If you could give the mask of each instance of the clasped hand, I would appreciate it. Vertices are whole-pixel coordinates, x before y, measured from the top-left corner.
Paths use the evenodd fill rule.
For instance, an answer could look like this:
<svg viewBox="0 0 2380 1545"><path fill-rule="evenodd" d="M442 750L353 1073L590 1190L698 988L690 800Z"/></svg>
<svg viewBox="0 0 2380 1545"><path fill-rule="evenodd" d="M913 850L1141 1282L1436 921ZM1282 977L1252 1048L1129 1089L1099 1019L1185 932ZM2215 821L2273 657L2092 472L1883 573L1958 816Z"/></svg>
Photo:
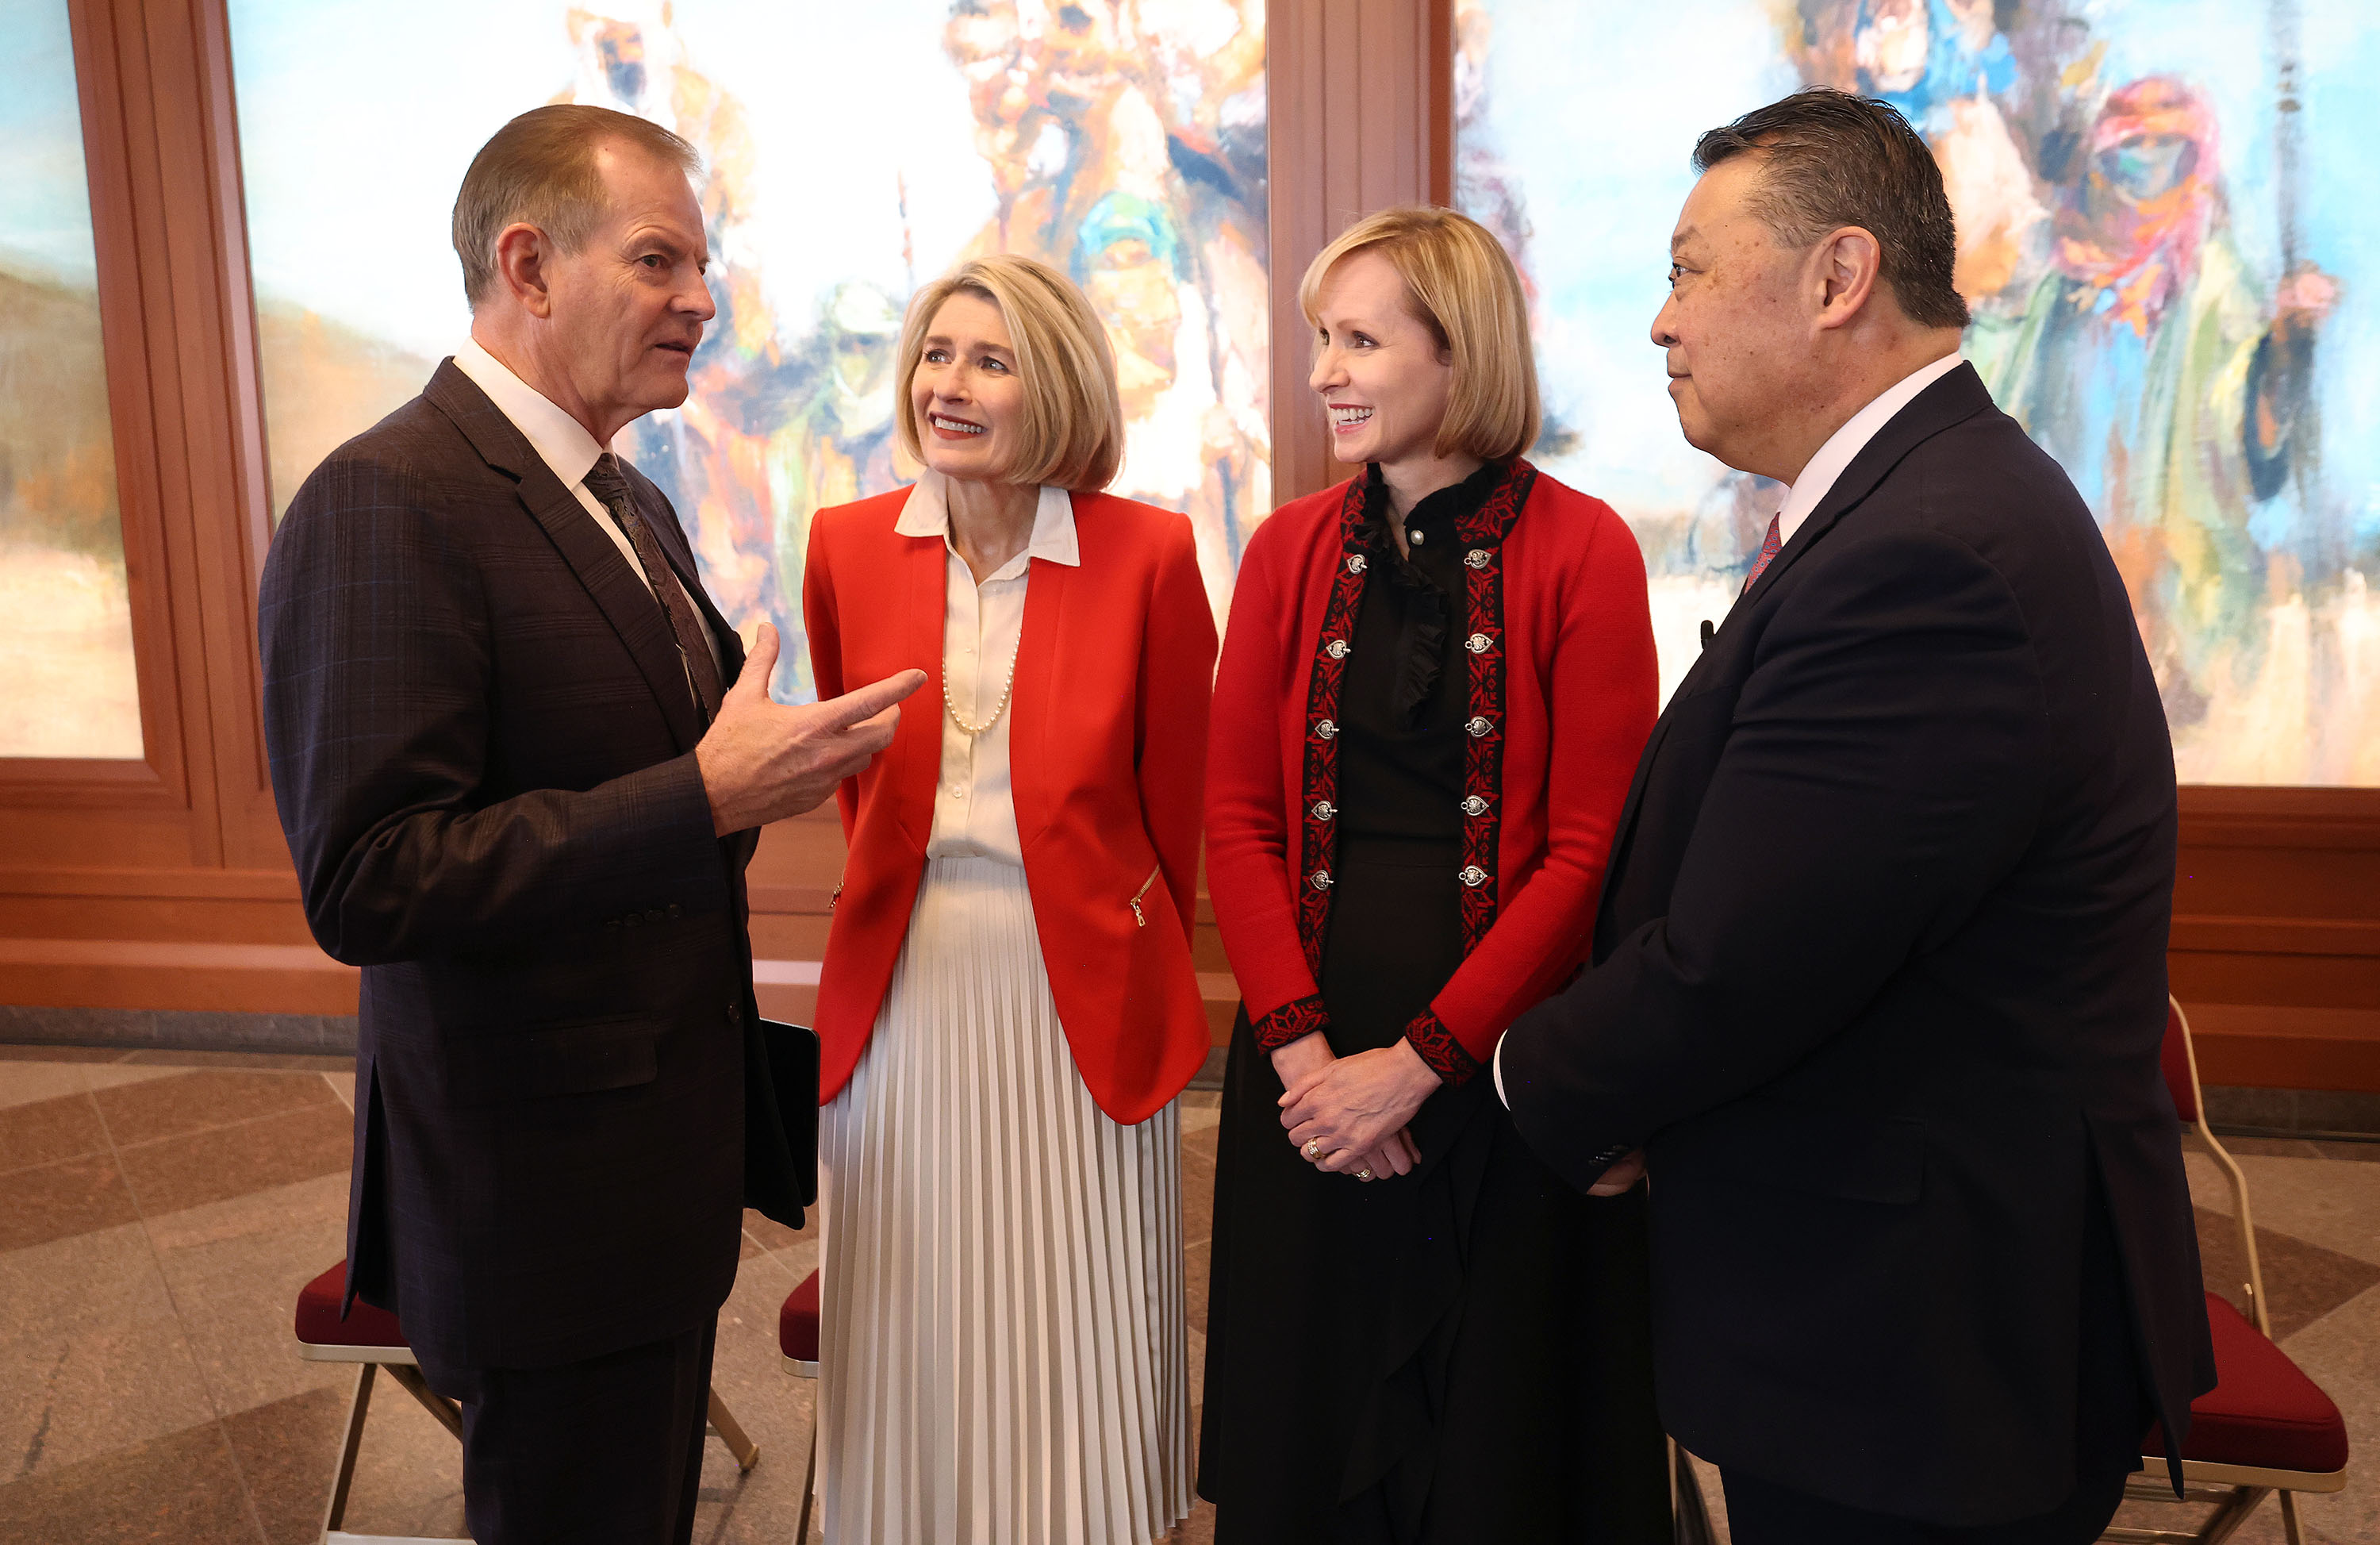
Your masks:
<svg viewBox="0 0 2380 1545"><path fill-rule="evenodd" d="M1408 1174L1418 1162L1418 1151L1405 1127L1441 1081L1407 1041L1342 1058L1334 1057L1318 1031L1276 1052L1274 1061L1286 1087L1280 1102L1288 1139L1322 1171L1378 1178Z"/></svg>
<svg viewBox="0 0 2380 1545"><path fill-rule="evenodd" d="M863 770L893 738L902 702L925 683L925 672L911 669L819 704L790 706L775 704L767 692L781 645L774 627L762 623L735 684L724 694L719 712L695 751L717 833L723 836L807 811L826 800L844 779Z"/></svg>

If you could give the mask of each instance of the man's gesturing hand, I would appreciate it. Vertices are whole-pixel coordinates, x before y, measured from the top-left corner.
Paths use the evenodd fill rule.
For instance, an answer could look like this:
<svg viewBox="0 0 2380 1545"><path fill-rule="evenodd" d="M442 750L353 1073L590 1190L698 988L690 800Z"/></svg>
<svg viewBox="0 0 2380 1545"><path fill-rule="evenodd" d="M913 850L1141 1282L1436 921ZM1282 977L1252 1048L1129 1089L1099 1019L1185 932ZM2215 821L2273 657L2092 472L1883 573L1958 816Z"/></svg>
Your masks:
<svg viewBox="0 0 2380 1545"><path fill-rule="evenodd" d="M831 797L842 780L864 769L876 754L891 744L899 717L898 704L925 683L926 673L912 669L813 706L775 705L766 689L781 648L775 628L764 622L735 686L725 693L718 714L694 752L719 834L725 835L807 811Z"/></svg>

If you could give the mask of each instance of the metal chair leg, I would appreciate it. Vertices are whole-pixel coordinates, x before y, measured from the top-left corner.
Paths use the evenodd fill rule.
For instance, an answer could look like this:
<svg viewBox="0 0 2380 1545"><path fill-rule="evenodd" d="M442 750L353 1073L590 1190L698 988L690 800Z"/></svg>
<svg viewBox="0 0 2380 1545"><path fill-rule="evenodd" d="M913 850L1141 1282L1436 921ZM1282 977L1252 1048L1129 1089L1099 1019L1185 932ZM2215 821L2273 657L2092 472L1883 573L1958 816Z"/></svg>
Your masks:
<svg viewBox="0 0 2380 1545"><path fill-rule="evenodd" d="M1692 1458L1673 1439L1670 1444L1672 1454L1671 1483L1673 1512L1673 1539L1676 1545L1710 1545L1713 1539L1712 1525Z"/></svg>
<svg viewBox="0 0 2380 1545"><path fill-rule="evenodd" d="M710 1425L736 1459L740 1472L748 1473L759 1456L757 1445L749 1440L713 1387L708 1393L708 1413Z"/></svg>
<svg viewBox="0 0 2380 1545"><path fill-rule="evenodd" d="M815 1489L819 1436L816 1415L814 1410L802 1495L802 1502L795 1539L796 1545L808 1545Z"/></svg>
<svg viewBox="0 0 2380 1545"><path fill-rule="evenodd" d="M374 1378L375 1366L366 1362L360 1366L343 1439L342 1453L323 1527L324 1535L338 1529L343 1522L359 1453L360 1441Z"/></svg>
<svg viewBox="0 0 2380 1545"><path fill-rule="evenodd" d="M462 1422L458 1406L431 1389L417 1367L404 1364L388 1364L389 1375L403 1387L459 1442L463 1436Z"/></svg>
<svg viewBox="0 0 2380 1545"><path fill-rule="evenodd" d="M2282 1515L2285 1537L2289 1545L2303 1545L2301 1521L2299 1520L2295 1492L2282 1490L2279 1494L2279 1504Z"/></svg>
<svg viewBox="0 0 2380 1545"><path fill-rule="evenodd" d="M2273 1489L2264 1487L2243 1486L2207 1520L2197 1539L2201 1545L2220 1545L2240 1528Z"/></svg>

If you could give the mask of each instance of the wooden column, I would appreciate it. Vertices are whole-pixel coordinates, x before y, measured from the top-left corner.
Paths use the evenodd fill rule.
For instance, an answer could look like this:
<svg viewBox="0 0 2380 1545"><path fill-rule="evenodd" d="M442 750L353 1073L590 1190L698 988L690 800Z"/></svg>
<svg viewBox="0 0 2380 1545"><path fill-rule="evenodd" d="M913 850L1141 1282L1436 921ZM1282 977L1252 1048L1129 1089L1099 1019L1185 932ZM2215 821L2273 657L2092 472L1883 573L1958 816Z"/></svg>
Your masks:
<svg viewBox="0 0 2380 1545"><path fill-rule="evenodd" d="M1347 475L1330 457L1320 411L1309 388L1310 333L1297 303L1298 284L1310 260L1340 231L1364 214L1399 203L1448 201L1452 182L1451 0L1272 0L1268 11L1274 498L1281 503L1328 486Z"/></svg>

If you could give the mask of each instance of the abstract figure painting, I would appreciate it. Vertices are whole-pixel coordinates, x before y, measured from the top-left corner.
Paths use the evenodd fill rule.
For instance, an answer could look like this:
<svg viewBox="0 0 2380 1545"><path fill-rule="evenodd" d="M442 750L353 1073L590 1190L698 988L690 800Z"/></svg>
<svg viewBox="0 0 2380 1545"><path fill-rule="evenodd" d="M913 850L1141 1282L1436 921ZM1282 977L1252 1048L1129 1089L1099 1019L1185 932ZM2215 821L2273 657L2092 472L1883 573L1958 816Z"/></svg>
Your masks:
<svg viewBox="0 0 2380 1545"><path fill-rule="evenodd" d="M710 592L736 626L772 620L786 641L774 686L781 700L812 695L798 610L810 514L905 481L892 456L893 356L907 296L963 255L1027 251L1072 273L1105 319L1119 360L1128 444L1115 492L1188 513L1220 619L1245 538L1270 506L1264 8L1260 0L894 0L869 6L724 0L575 6L540 0L433 0L395 10L358 0L232 0L230 7L276 510L323 454L412 394L468 327L455 260L443 243L448 206L471 153L505 117L546 101L590 102L669 125L701 152L716 318L697 358L688 403L633 425L619 446L668 492L688 528Z"/></svg>
<svg viewBox="0 0 2380 1545"><path fill-rule="evenodd" d="M2380 785L2380 212L2361 191L2380 109L2367 84L2380 66L2380 40L2357 0L1679 0L1664 7L1459 0L1456 72L1460 200L1505 236L1538 288L1540 353L1552 412L1541 456L1553 470L1613 501L1639 533L1652 568L1667 683L1690 663L1698 619L1721 615L1779 494L1691 451L1677 439L1647 335L1674 212L1694 177L1686 157L1696 133L1806 83L1826 83L1891 101L1935 149L1960 225L1958 281L1975 315L1963 347L2004 408L2063 464L2092 507L2130 590L2188 783Z"/></svg>
<svg viewBox="0 0 2380 1545"><path fill-rule="evenodd" d="M0 648L0 757L138 760L144 752L97 293L92 226L66 0L28 0L0 9L0 56L11 61L10 88L0 100L0 609L9 619Z"/></svg>

